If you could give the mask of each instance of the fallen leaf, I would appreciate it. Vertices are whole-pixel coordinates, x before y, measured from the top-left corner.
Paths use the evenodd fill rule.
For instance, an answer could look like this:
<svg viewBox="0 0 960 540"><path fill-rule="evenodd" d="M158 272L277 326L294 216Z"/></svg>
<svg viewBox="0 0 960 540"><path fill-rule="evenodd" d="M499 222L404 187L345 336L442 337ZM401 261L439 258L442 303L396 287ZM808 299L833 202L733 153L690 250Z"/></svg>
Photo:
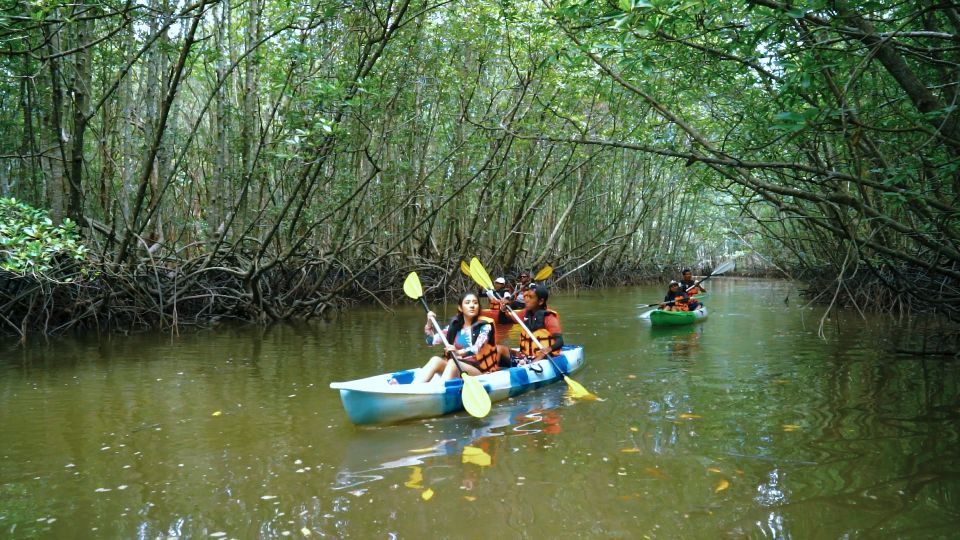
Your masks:
<svg viewBox="0 0 960 540"><path fill-rule="evenodd" d="M647 474L656 478L664 479L668 477L661 471L657 468L653 467L648 467L644 469Z"/></svg>
<svg viewBox="0 0 960 540"><path fill-rule="evenodd" d="M413 466L410 477L404 485L409 488L414 489L422 489L422 480L423 480L421 467Z"/></svg>
<svg viewBox="0 0 960 540"><path fill-rule="evenodd" d="M222 411L221 411L217 410L219 411L214 411L212 414L212 416L217 417L222 415Z"/></svg>
<svg viewBox="0 0 960 540"><path fill-rule="evenodd" d="M721 491L726 490L729 486L730 485L728 481L724 479L718 483L714 491L715 493L719 493Z"/></svg>
<svg viewBox="0 0 960 540"><path fill-rule="evenodd" d="M695 419L702 418L702 416L701 415L691 414L689 413L685 413L678 416L682 419Z"/></svg>
<svg viewBox="0 0 960 540"><path fill-rule="evenodd" d="M712 467L707 469L708 472L719 473L721 472L720 468Z"/></svg>
<svg viewBox="0 0 960 540"><path fill-rule="evenodd" d="M639 430L639 428L635 427L630 427L630 431L633 432L638 432Z"/></svg>
<svg viewBox="0 0 960 540"><path fill-rule="evenodd" d="M629 379L635 379L636 377L636 375L631 374L627 376Z"/></svg>
<svg viewBox="0 0 960 540"><path fill-rule="evenodd" d="M801 427L800 425L792 424L785 424L784 423L783 428L785 432L790 432L795 431L800 429Z"/></svg>
<svg viewBox="0 0 960 540"><path fill-rule="evenodd" d="M465 494L464 499L470 502L474 502L476 499L476 497L474 496L466 495Z"/></svg>
<svg viewBox="0 0 960 540"><path fill-rule="evenodd" d="M422 492L421 497L422 499L426 501L430 500L433 496L434 493L432 489L429 488Z"/></svg>
<svg viewBox="0 0 960 540"><path fill-rule="evenodd" d="M311 532L308 528L304 527L301 530L301 534L302 532L303 536L307 537L311 536Z"/></svg>
<svg viewBox="0 0 960 540"><path fill-rule="evenodd" d="M434 451L436 447L431 447L429 448L412 449L407 452L411 453L428 453Z"/></svg>
<svg viewBox="0 0 960 540"><path fill-rule="evenodd" d="M471 446L465 446L462 455L462 463L470 463L478 465L482 467L486 467L491 465L492 459L490 455L480 448Z"/></svg>
<svg viewBox="0 0 960 540"><path fill-rule="evenodd" d="M641 449L633 447L632 447L630 448L624 448L620 450L623 453L639 453Z"/></svg>

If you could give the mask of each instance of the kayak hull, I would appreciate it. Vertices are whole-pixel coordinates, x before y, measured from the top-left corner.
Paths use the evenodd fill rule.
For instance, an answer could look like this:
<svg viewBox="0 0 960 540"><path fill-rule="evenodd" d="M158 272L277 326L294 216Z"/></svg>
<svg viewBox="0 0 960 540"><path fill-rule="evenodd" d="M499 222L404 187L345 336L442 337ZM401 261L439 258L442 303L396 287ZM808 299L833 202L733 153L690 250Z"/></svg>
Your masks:
<svg viewBox="0 0 960 540"><path fill-rule="evenodd" d="M462 393L463 379L457 379L424 383L411 383L420 368L392 373L388 373L351 381L330 383L330 387L339 391L343 406L351 422L357 425L391 423L409 419L436 417L463 410ZM558 381L566 374L575 372L583 366L583 346L564 346L560 356L553 358L562 373L555 371L550 361L542 360L529 365L505 369L474 377L485 389L493 403ZM399 384L388 384L392 377Z"/></svg>
<svg viewBox="0 0 960 540"><path fill-rule="evenodd" d="M693 324L702 321L707 318L708 314L706 306L702 306L697 309L692 311L666 311L658 309L650 313L651 326L677 326Z"/></svg>

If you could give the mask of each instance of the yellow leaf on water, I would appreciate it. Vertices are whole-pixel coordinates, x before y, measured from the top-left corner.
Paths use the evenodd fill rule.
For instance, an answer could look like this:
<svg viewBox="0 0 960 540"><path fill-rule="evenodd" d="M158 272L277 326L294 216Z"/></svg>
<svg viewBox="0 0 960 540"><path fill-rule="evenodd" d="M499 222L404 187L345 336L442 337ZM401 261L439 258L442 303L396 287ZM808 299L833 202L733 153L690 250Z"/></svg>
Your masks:
<svg viewBox="0 0 960 540"><path fill-rule="evenodd" d="M717 485L715 489L715 493L719 493L721 491L726 490L729 486L730 485L728 481L724 479L723 478Z"/></svg>
<svg viewBox="0 0 960 540"><path fill-rule="evenodd" d="M801 427L800 425L792 424L785 424L784 423L783 428L785 432L790 432L795 431L800 429Z"/></svg>
<svg viewBox="0 0 960 540"><path fill-rule="evenodd" d="M641 449L634 447L630 447L632 448L622 448L620 451L623 453L639 453Z"/></svg>
<svg viewBox="0 0 960 540"><path fill-rule="evenodd" d="M630 427L630 431L633 432L638 432L639 430L639 428L635 427Z"/></svg>
<svg viewBox="0 0 960 540"><path fill-rule="evenodd" d="M480 448L471 446L465 446L462 455L462 463L470 463L478 465L482 467L486 467L491 465L492 459L490 455Z"/></svg>
<svg viewBox="0 0 960 540"><path fill-rule="evenodd" d="M707 469L708 472L719 473L721 472L720 468L712 467Z"/></svg>
<svg viewBox="0 0 960 540"><path fill-rule="evenodd" d="M213 412L212 415L213 416L215 417L220 416L222 415L222 411L218 411L220 410Z"/></svg>
<svg viewBox="0 0 960 540"><path fill-rule="evenodd" d="M420 467L414 466L412 469L410 477L404 485L409 488L414 489L422 489L422 471Z"/></svg>
<svg viewBox="0 0 960 540"><path fill-rule="evenodd" d="M636 377L636 375L631 374L627 376L629 379L635 379Z"/></svg>
<svg viewBox="0 0 960 540"><path fill-rule="evenodd" d="M466 495L465 494L464 499L470 502L474 502L476 499L476 497L468 495Z"/></svg>
<svg viewBox="0 0 960 540"><path fill-rule="evenodd" d="M436 447L431 447L429 448L412 449L407 452L411 453L428 453L434 451Z"/></svg>
<svg viewBox="0 0 960 540"><path fill-rule="evenodd" d="M694 414L686 413L685 413L680 415L681 420L682 419L694 419L703 418L701 417L703 416Z"/></svg>
<svg viewBox="0 0 960 540"><path fill-rule="evenodd" d="M302 532L303 536L307 537L311 536L311 532L308 528L304 527L301 530L301 534Z"/></svg>
<svg viewBox="0 0 960 540"><path fill-rule="evenodd" d="M432 489L429 488L422 492L421 497L422 499L426 501L430 500L433 496L434 493Z"/></svg>

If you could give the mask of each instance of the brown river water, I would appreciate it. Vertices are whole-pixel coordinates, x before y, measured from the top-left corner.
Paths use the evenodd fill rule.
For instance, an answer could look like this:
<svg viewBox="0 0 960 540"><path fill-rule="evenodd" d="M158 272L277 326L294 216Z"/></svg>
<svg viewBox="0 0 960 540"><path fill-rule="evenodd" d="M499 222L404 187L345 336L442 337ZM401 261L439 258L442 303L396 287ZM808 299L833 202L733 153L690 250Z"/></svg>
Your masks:
<svg viewBox="0 0 960 540"><path fill-rule="evenodd" d="M584 345L586 366L572 377L603 400L569 402L562 382L495 404L485 420L460 414L387 426L357 427L348 421L332 383L423 364L431 353L422 340L423 314L412 302L389 312L373 307L354 309L332 322L260 327L229 327L193 332L53 340L21 347L6 342L0 350L0 538L721 538L958 538L960 530L960 362L950 357L922 357L890 353L909 332L906 322L848 312L836 314L821 327L822 308L804 307L788 282L715 279L708 282L710 318L695 326L661 331L640 318L640 305L658 301L663 291L646 287L556 293L550 305L561 312L566 342ZM452 307L434 306L449 317Z"/></svg>

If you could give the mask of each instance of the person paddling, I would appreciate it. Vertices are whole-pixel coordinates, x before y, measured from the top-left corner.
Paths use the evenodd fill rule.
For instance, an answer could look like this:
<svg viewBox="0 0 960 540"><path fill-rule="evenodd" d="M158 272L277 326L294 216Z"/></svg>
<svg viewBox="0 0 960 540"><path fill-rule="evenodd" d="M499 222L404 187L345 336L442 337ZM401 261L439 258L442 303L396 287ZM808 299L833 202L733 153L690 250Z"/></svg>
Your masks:
<svg viewBox="0 0 960 540"><path fill-rule="evenodd" d="M691 270L688 268L682 269L682 278L679 283L682 290L686 291L688 295L692 296L698 294L707 292L705 288L702 286L702 282L698 283L694 281Z"/></svg>
<svg viewBox="0 0 960 540"><path fill-rule="evenodd" d="M516 313L537 339L544 349L539 348L526 332L520 334L520 349L514 359L517 366L543 359L546 355L559 356L564 343L559 314L555 311L548 308L549 290L543 285L525 288L523 295L525 307ZM508 313L505 306L500 314L498 323L516 323L515 319Z"/></svg>
<svg viewBox="0 0 960 540"><path fill-rule="evenodd" d="M681 287L679 282L675 281L671 281L668 287L668 291L664 299L664 302L660 304L660 308L665 311L690 311L689 305L690 299L689 295Z"/></svg>
<svg viewBox="0 0 960 540"><path fill-rule="evenodd" d="M427 382L439 373L444 380L459 378L459 371L456 364L448 358L453 354L459 362L461 368L466 374L475 375L499 370L499 355L496 345L496 336L491 318L480 316L480 304L477 295L467 292L460 299L458 306L458 314L443 330L450 346L445 357L433 356L419 371L413 382ZM428 345L435 346L443 343L443 339L436 332L430 320L437 318L431 310L427 315L428 320L424 330Z"/></svg>

